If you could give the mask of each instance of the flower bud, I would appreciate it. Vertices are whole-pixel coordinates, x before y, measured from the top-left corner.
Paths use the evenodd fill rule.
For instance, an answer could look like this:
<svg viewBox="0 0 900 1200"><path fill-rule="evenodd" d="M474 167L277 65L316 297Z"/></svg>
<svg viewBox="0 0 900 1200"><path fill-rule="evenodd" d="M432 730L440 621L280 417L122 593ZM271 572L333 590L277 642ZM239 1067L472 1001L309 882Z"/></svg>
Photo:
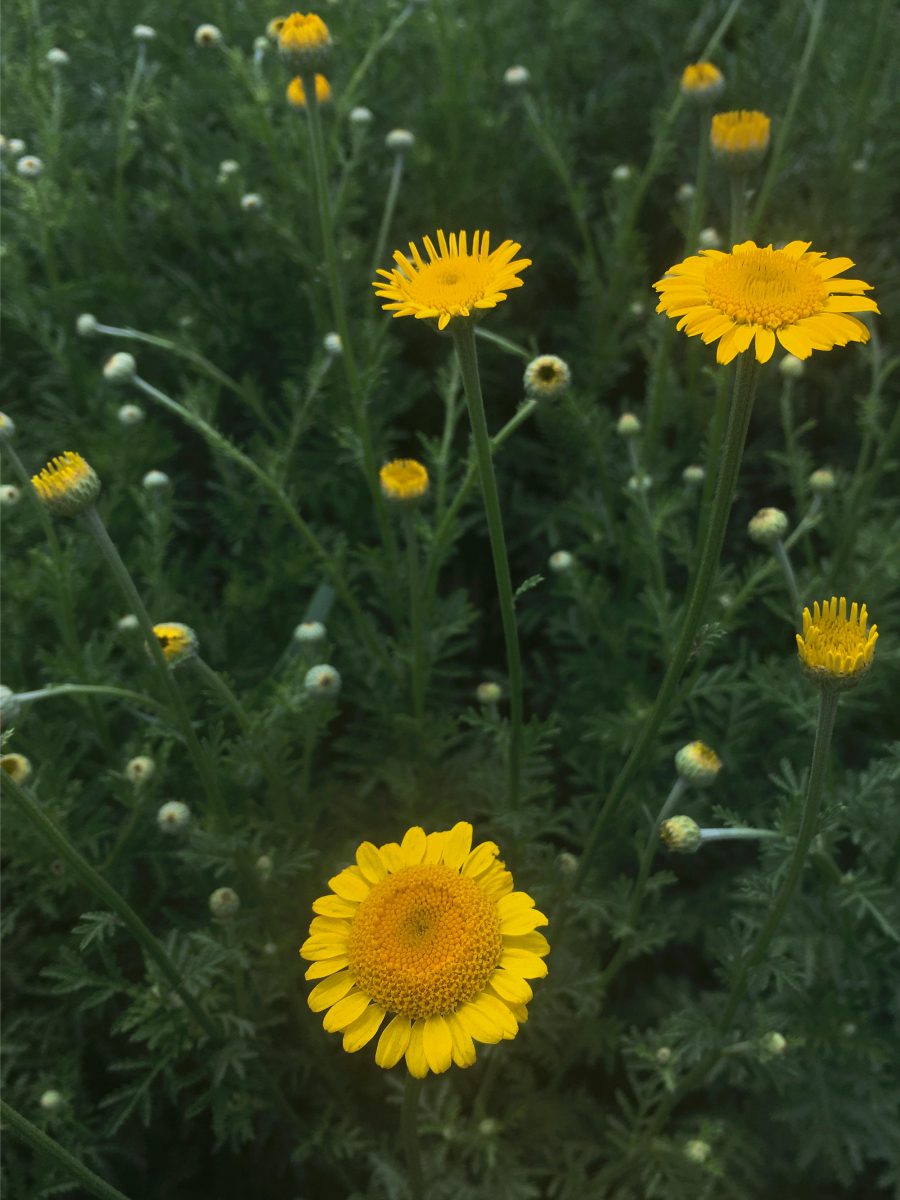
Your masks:
<svg viewBox="0 0 900 1200"><path fill-rule="evenodd" d="M645 316L647 312L647 306L642 300L634 300L629 305L628 310L630 315L635 318L641 318Z"/></svg>
<svg viewBox="0 0 900 1200"><path fill-rule="evenodd" d="M523 379L525 392L528 397L535 400L554 399L568 390L571 382L571 373L568 364L556 355L541 355L531 361L526 368Z"/></svg>
<svg viewBox="0 0 900 1200"><path fill-rule="evenodd" d="M300 74L312 74L321 69L328 60L332 44L329 30L324 21L315 13L303 14L295 12L285 19L278 32L278 46L282 60L292 72Z"/></svg>
<svg viewBox="0 0 900 1200"><path fill-rule="evenodd" d="M384 465L379 472L379 478L382 494L390 501L403 504L419 500L426 494L429 486L429 478L427 470L423 464L413 459L396 459Z"/></svg>
<svg viewBox="0 0 900 1200"><path fill-rule="evenodd" d="M88 337L95 335L97 331L99 323L94 315L89 313L81 313L76 320L76 331L79 336Z"/></svg>
<svg viewBox="0 0 900 1200"><path fill-rule="evenodd" d="M243 194L240 200L240 207L245 212L256 212L261 211L264 206L263 198L260 194L253 192Z"/></svg>
<svg viewBox="0 0 900 1200"><path fill-rule="evenodd" d="M277 955L277 946L275 942L268 941L263 945L262 950L263 954L267 957L272 958Z"/></svg>
<svg viewBox="0 0 900 1200"><path fill-rule="evenodd" d="M271 857L267 855L260 855L255 863L255 868L262 881L265 882L269 880L271 876L273 868L273 863Z"/></svg>
<svg viewBox="0 0 900 1200"><path fill-rule="evenodd" d="M685 484L690 487L696 487L703 483L705 479L705 469L699 465L692 464L686 467L682 473L682 478Z"/></svg>
<svg viewBox="0 0 900 1200"><path fill-rule="evenodd" d="M19 488L14 485L8 484L0 485L0 504L4 507L11 507L19 502L21 495Z"/></svg>
<svg viewBox="0 0 900 1200"><path fill-rule="evenodd" d="M758 511L749 521L747 529L748 535L752 541L765 546L772 546L784 537L789 527L789 521L787 516L782 510L772 507L766 507Z"/></svg>
<svg viewBox="0 0 900 1200"><path fill-rule="evenodd" d="M157 824L161 832L172 835L179 834L188 828L192 819L191 811L185 803L178 801L169 801L162 805L157 812Z"/></svg>
<svg viewBox="0 0 900 1200"><path fill-rule="evenodd" d="M659 829L660 838L670 851L678 853L694 853L699 849L702 840L700 828L692 818L684 815L680 815L668 819L662 823Z"/></svg>
<svg viewBox="0 0 900 1200"><path fill-rule="evenodd" d="M820 495L829 493L835 490L836 484L834 473L829 468L820 468L813 471L809 478L809 487L814 494Z"/></svg>
<svg viewBox="0 0 900 1200"><path fill-rule="evenodd" d="M156 39L156 32L154 28L149 25L140 23L133 26L132 33L133 38L139 42L148 42Z"/></svg>
<svg viewBox="0 0 900 1200"><path fill-rule="evenodd" d="M674 757L676 770L680 777L697 786L703 787L713 784L723 765L717 754L708 745L698 740L687 744L680 748Z"/></svg>
<svg viewBox="0 0 900 1200"><path fill-rule="evenodd" d="M7 686L0 683L0 727L6 728L15 723L21 710L21 703L17 698L15 693Z"/></svg>
<svg viewBox="0 0 900 1200"><path fill-rule="evenodd" d="M136 361L133 355L127 352L117 352L110 357L105 364L103 370L104 377L107 381L116 385L122 385L132 382L136 375Z"/></svg>
<svg viewBox="0 0 900 1200"><path fill-rule="evenodd" d="M490 705L498 703L502 696L502 689L498 683L491 681L484 681L477 686L476 691L476 697L479 703L486 705Z"/></svg>
<svg viewBox="0 0 900 1200"><path fill-rule="evenodd" d="M761 1061L768 1061L782 1055L787 1048L787 1041L781 1033L776 1031L771 1031L759 1038L759 1053Z"/></svg>
<svg viewBox="0 0 900 1200"><path fill-rule="evenodd" d="M495 1118L486 1117L479 1121L478 1127L478 1131L481 1136L485 1138L492 1138L500 1131L500 1123Z"/></svg>
<svg viewBox="0 0 900 1200"><path fill-rule="evenodd" d="M689 1161L698 1165L702 1165L709 1159L711 1152L711 1147L706 1141L699 1139L694 1139L687 1142L684 1148L684 1155Z"/></svg>
<svg viewBox="0 0 900 1200"><path fill-rule="evenodd" d="M177 666L189 660L198 653L198 640L195 632L187 625L177 622L165 622L153 625L153 631L167 664L171 667Z"/></svg>
<svg viewBox="0 0 900 1200"><path fill-rule="evenodd" d="M58 47L54 47L49 50L46 55L46 61L53 67L58 68L67 66L70 61L70 57L66 51Z"/></svg>
<svg viewBox="0 0 900 1200"><path fill-rule="evenodd" d="M308 695L316 697L327 698L337 697L341 688L341 677L337 670L329 664L320 664L313 667L305 674L304 687Z"/></svg>
<svg viewBox="0 0 900 1200"><path fill-rule="evenodd" d="M685 182L678 186L676 194L676 200L682 204L688 204L693 200L696 194L696 188L694 184L690 182Z"/></svg>
<svg viewBox="0 0 900 1200"><path fill-rule="evenodd" d="M148 756L137 756L129 760L125 768L126 778L136 787L148 782L155 771L155 761Z"/></svg>
<svg viewBox="0 0 900 1200"><path fill-rule="evenodd" d="M129 613L124 615L117 620L117 628L123 632L133 632L139 629L140 625L137 615Z"/></svg>
<svg viewBox="0 0 900 1200"><path fill-rule="evenodd" d="M567 851L559 852L559 854L556 859L556 866L561 876L568 879L574 877L579 868L579 860L577 856Z"/></svg>
<svg viewBox="0 0 900 1200"><path fill-rule="evenodd" d="M624 412L617 421L616 430L619 435L625 438L636 437L641 433L642 425L638 417L631 412Z"/></svg>
<svg viewBox="0 0 900 1200"><path fill-rule="evenodd" d="M704 102L714 99L725 89L725 79L721 71L712 63L708 61L702 61L685 66L682 74L680 87L683 95L693 101Z"/></svg>
<svg viewBox="0 0 900 1200"><path fill-rule="evenodd" d="M42 174L44 167L43 161L39 157L32 155L27 155L22 157L17 161L16 166L17 173L24 178L37 178Z"/></svg>
<svg viewBox="0 0 900 1200"><path fill-rule="evenodd" d="M657 1062L661 1065L667 1065L672 1059L672 1052L669 1046L662 1046L657 1050L656 1055Z"/></svg>
<svg viewBox="0 0 900 1200"><path fill-rule="evenodd" d="M328 332L323 339L323 345L326 352L333 357L342 354L343 349L341 337L337 332Z"/></svg>
<svg viewBox="0 0 900 1200"><path fill-rule="evenodd" d="M231 159L227 159L220 162L218 169L218 182L222 183L235 176L240 173L240 164L235 160Z"/></svg>
<svg viewBox="0 0 900 1200"><path fill-rule="evenodd" d="M558 574L566 573L574 567L575 563L575 558L571 553L565 550L557 550L551 554L548 560L548 565L551 571Z"/></svg>
<svg viewBox="0 0 900 1200"><path fill-rule="evenodd" d="M641 471L629 477L626 486L628 491L635 494L643 493L648 491L652 488L653 480L651 475L644 471Z"/></svg>
<svg viewBox="0 0 900 1200"><path fill-rule="evenodd" d="M166 473L159 470L154 469L145 473L142 479L142 487L149 492L158 492L167 489L171 486L171 482L170 478Z"/></svg>
<svg viewBox="0 0 900 1200"><path fill-rule="evenodd" d="M700 230L698 236L698 249L720 249L722 245L722 239L720 234L715 228L710 226Z"/></svg>
<svg viewBox="0 0 900 1200"><path fill-rule="evenodd" d="M506 86L512 89L517 89L527 86L530 81L530 73L528 69L521 65L515 65L506 69L503 76L503 81Z"/></svg>
<svg viewBox="0 0 900 1200"><path fill-rule="evenodd" d="M68 451L50 461L31 481L41 501L55 515L66 517L74 516L83 511L95 502L101 490L100 479L83 457L75 452Z"/></svg>
<svg viewBox="0 0 900 1200"><path fill-rule="evenodd" d="M732 171L741 172L751 169L764 157L769 144L771 121L767 115L757 110L739 110L714 114L710 130L710 144L714 155Z"/></svg>
<svg viewBox="0 0 900 1200"><path fill-rule="evenodd" d="M132 427L141 423L144 419L145 415L144 410L137 405L131 404L127 404L120 407L117 414L120 424L126 427Z"/></svg>
<svg viewBox="0 0 900 1200"><path fill-rule="evenodd" d="M324 624L318 621L307 621L299 624L295 627L293 635L294 640L302 644L313 644L323 641L326 635L326 628Z"/></svg>
<svg viewBox="0 0 900 1200"><path fill-rule="evenodd" d="M63 1095L57 1090L51 1089L44 1092L40 1098L40 1106L46 1113L54 1113L59 1111L65 1103Z"/></svg>
<svg viewBox="0 0 900 1200"><path fill-rule="evenodd" d="M360 128L366 127L371 124L373 117L371 110L365 106L356 106L349 112L348 119L351 125Z"/></svg>
<svg viewBox="0 0 900 1200"><path fill-rule="evenodd" d="M805 364L802 360L790 354L786 354L779 362L778 367L782 375L791 380L796 380L802 377L805 371Z"/></svg>
<svg viewBox="0 0 900 1200"><path fill-rule="evenodd" d="M0 411L0 441L10 440L15 435L15 422L5 413Z"/></svg>
<svg viewBox="0 0 900 1200"><path fill-rule="evenodd" d="M611 171L611 179L617 183L624 183L629 181L633 175L633 168L627 164L619 164Z"/></svg>
<svg viewBox="0 0 900 1200"><path fill-rule="evenodd" d="M411 149L415 143L415 136L411 131L401 128L397 128L390 131L386 136L385 141L385 145L388 150L397 153L403 153Z"/></svg>
<svg viewBox="0 0 900 1200"><path fill-rule="evenodd" d="M201 48L207 48L219 46L223 40L223 36L221 31L216 25L205 23L197 27L194 34L194 41L197 46Z"/></svg>
<svg viewBox="0 0 900 1200"><path fill-rule="evenodd" d="M19 138L13 138L8 140L6 145L6 149L10 156L14 158L21 156L27 147L25 141Z"/></svg>
<svg viewBox="0 0 900 1200"><path fill-rule="evenodd" d="M231 887L220 887L209 896L209 910L216 919L226 920L235 916L240 907L240 899L238 895Z"/></svg>
<svg viewBox="0 0 900 1200"><path fill-rule="evenodd" d="M0 769L8 775L16 784L23 785L32 774L32 767L28 758L18 753L0 754Z"/></svg>

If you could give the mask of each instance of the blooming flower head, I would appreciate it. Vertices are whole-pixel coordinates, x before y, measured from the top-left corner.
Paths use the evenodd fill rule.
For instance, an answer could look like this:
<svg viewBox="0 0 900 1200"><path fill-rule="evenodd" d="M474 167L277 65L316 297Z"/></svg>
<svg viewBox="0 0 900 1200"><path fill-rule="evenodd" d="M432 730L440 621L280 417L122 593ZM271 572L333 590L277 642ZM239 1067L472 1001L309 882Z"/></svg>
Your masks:
<svg viewBox="0 0 900 1200"><path fill-rule="evenodd" d="M292 13L283 22L278 30L278 46L282 58L291 69L300 72L313 72L323 65L327 59L331 48L331 39L327 24L316 14Z"/></svg>
<svg viewBox="0 0 900 1200"><path fill-rule="evenodd" d="M571 381L571 373L567 363L556 355L541 355L529 362L525 370L523 382L526 394L529 398L537 400L555 398L567 390Z"/></svg>
<svg viewBox="0 0 900 1200"><path fill-rule="evenodd" d="M31 481L40 499L54 514L62 516L73 516L93 504L100 492L100 481L96 473L81 455L75 452L68 451L51 460Z"/></svg>
<svg viewBox="0 0 900 1200"><path fill-rule="evenodd" d="M153 625L153 632L156 637L166 661L170 666L176 666L197 654L198 642L196 634L190 627L178 622L166 622Z"/></svg>
<svg viewBox="0 0 900 1200"><path fill-rule="evenodd" d="M442 230L437 231L437 249L429 236L423 238L428 260L424 260L414 242L409 244L410 259L400 251L393 253L397 268L376 272L384 278L372 282L377 296L388 302L381 306L396 317L412 316L418 319L436 318L439 330L444 330L453 318L468 318L505 300L510 289L523 286L518 274L532 263L529 259L515 259L522 247L508 239L491 252L489 232L474 231L470 250L466 231L446 236Z"/></svg>
<svg viewBox="0 0 900 1200"><path fill-rule="evenodd" d="M710 144L714 154L732 168L742 169L752 166L762 158L768 147L770 135L771 120L766 114L755 110L740 110L715 114L712 119L710 131Z"/></svg>
<svg viewBox="0 0 900 1200"><path fill-rule="evenodd" d="M296 109L305 109L307 102L306 94L303 81L299 75L292 79L287 88L286 94L289 104ZM331 88L325 76L321 74L315 74L315 93L317 102L320 106L330 102L332 94Z"/></svg>
<svg viewBox="0 0 900 1200"><path fill-rule="evenodd" d="M429 479L427 470L423 464L414 459L396 459L384 465L378 473L382 492L387 499L400 502L407 502L419 499L428 491Z"/></svg>
<svg viewBox="0 0 900 1200"><path fill-rule="evenodd" d="M799 657L806 670L817 683L824 686L849 686L858 682L871 666L878 634L877 626L868 627L868 615L866 606L853 602L848 616L846 597L832 597L830 601L814 602L812 613L805 607L803 614L803 633L796 635Z"/></svg>
<svg viewBox="0 0 900 1200"><path fill-rule="evenodd" d="M704 100L710 99L720 94L724 88L725 82L723 74L712 62L702 61L687 65L683 70L680 84L681 90L684 95L693 99Z"/></svg>
<svg viewBox="0 0 900 1200"><path fill-rule="evenodd" d="M490 1044L514 1037L525 1020L532 990L527 980L546 976L547 940L536 930L548 922L527 893L514 891L512 878L491 841L472 848L473 827L468 822L458 822L451 830L426 834L420 826L407 830L401 842L377 846L365 841L357 850L355 863L328 881L332 893L314 901L310 935L299 952L310 964L305 978L318 981L307 999L311 1010L324 1013L325 1031L342 1033L345 1052L357 1052L373 1039L387 1019L375 1052L375 1062L388 1069L405 1057L407 1068L415 1078L475 1063L475 1041Z"/></svg>
<svg viewBox="0 0 900 1200"><path fill-rule="evenodd" d="M809 242L794 241L779 249L747 241L734 246L730 253L708 249L674 266L654 286L660 296L656 311L678 319L678 329L709 344L718 340L717 361L724 365L755 343L756 360L767 363L777 343L799 359L807 359L814 350L826 350L852 342L868 342L870 334L863 323L851 313L879 311L875 301L861 294L872 286L860 280L835 278L854 263L848 258L827 258L823 253L809 251Z"/></svg>

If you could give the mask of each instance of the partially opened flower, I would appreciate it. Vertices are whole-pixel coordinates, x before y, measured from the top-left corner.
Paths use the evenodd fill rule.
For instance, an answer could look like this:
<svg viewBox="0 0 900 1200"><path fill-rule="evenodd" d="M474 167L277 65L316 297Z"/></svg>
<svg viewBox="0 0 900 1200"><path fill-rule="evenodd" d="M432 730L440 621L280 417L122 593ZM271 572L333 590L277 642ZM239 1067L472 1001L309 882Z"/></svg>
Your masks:
<svg viewBox="0 0 900 1200"><path fill-rule="evenodd" d="M710 145L715 155L729 166L741 170L755 165L764 155L768 147L770 138L771 120L766 114L756 110L739 110L714 114L710 129Z"/></svg>
<svg viewBox="0 0 900 1200"><path fill-rule="evenodd" d="M153 625L153 632L157 640L167 663L173 667L195 656L198 649L198 640L195 632L185 624L178 622L165 622Z"/></svg>
<svg viewBox="0 0 900 1200"><path fill-rule="evenodd" d="M299 953L311 963L305 978L318 981L307 999L311 1010L324 1013L325 1031L342 1033L345 1052L359 1051L381 1031L375 1053L376 1064L388 1069L404 1058L411 1075L420 1077L475 1063L475 1042L491 1044L514 1037L525 1020L532 990L527 980L544 977L549 944L537 928L548 923L527 893L514 891L512 878L492 841L472 847L473 825L460 821L451 830L426 834L420 826L408 829L402 840L377 847L366 841L357 850L355 863L330 880L331 893L314 901L310 934Z"/></svg>
<svg viewBox="0 0 900 1200"><path fill-rule="evenodd" d="M701 61L687 65L682 72L680 88L683 94L692 99L709 100L721 93L725 85L725 79L719 68L709 61Z"/></svg>
<svg viewBox="0 0 900 1200"><path fill-rule="evenodd" d="M830 601L815 602L812 610L805 608L803 614L803 633L796 636L799 657L805 669L815 682L827 687L845 687L857 683L872 665L878 633L876 625L868 626L867 605L853 602L848 615L846 597L832 597Z"/></svg>
<svg viewBox="0 0 900 1200"><path fill-rule="evenodd" d="M383 495L389 500L402 503L420 499L427 492L429 485L428 471L421 462L411 459L397 459L389 462L380 469L379 479Z"/></svg>
<svg viewBox="0 0 900 1200"><path fill-rule="evenodd" d="M100 480L90 464L77 452L69 451L53 458L31 481L40 499L53 514L61 516L74 516L93 504L100 492Z"/></svg>
<svg viewBox="0 0 900 1200"><path fill-rule="evenodd" d="M412 316L418 319L436 318L439 330L444 330L453 318L468 318L482 310L492 308L506 299L508 290L522 286L518 274L531 264L531 260L517 258L521 245L508 239L491 252L489 232L474 231L470 249L466 231L447 236L438 229L436 247L430 237L423 237L427 261L422 256L414 243L409 243L410 257L397 250L393 257L398 266L391 270L379 269L377 273L384 278L372 282L376 295L388 302L381 306L395 317Z"/></svg>
<svg viewBox="0 0 900 1200"><path fill-rule="evenodd" d="M799 359L807 359L814 350L827 350L853 342L867 343L870 335L864 324L851 313L880 311L873 299L861 295L872 286L860 280L835 278L854 263L848 258L827 258L823 253L809 251L810 242L794 241L779 249L758 246L751 240L734 246L730 253L708 249L674 266L653 286L661 296L656 311L678 319L678 328L690 336L700 336L706 345L718 340L717 361L724 365L754 344L757 361L768 362L777 342Z"/></svg>
<svg viewBox="0 0 900 1200"><path fill-rule="evenodd" d="M282 58L291 69L302 72L313 72L322 66L328 58L332 46L329 28L316 13L303 14L296 11L284 19L276 18L267 28L267 32L279 22L277 32L278 45Z"/></svg>

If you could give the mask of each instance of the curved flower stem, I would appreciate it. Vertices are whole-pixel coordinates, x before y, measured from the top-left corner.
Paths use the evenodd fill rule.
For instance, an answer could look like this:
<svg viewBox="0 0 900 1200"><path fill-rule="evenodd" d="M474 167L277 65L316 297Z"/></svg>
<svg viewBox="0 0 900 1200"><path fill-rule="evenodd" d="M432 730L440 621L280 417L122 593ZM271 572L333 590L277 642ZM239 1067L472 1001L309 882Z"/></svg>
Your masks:
<svg viewBox="0 0 900 1200"><path fill-rule="evenodd" d="M492 462L491 443L487 428L479 374L474 332L470 322L455 320L450 326L458 356L467 399L491 545L505 642L509 681L510 718L509 775L509 803L514 810L518 807L521 787L523 705L523 683L513 591L499 500Z"/></svg>
<svg viewBox="0 0 900 1200"><path fill-rule="evenodd" d="M805 86L811 61L817 44L827 0L815 0L811 16L805 45L798 65L794 74L794 83L785 113L778 124L774 144L766 172L753 208L749 226L755 231L759 229L771 192L780 169L801 95Z"/></svg>
<svg viewBox="0 0 900 1200"><path fill-rule="evenodd" d="M765 921L740 965L732 983L728 1000L717 1026L718 1033L725 1035L745 994L749 971L762 961L772 941L797 887L817 825L838 701L838 691L824 687L820 692L818 719L809 778L807 784L801 825L786 874L774 898ZM685 1077L657 1111L650 1125L649 1136L655 1135L663 1126L669 1115L682 1098L701 1085L723 1055L723 1048L717 1048L709 1051Z"/></svg>
<svg viewBox="0 0 900 1200"><path fill-rule="evenodd" d="M138 591L103 523L95 506L91 505L84 513L86 523L108 563L117 582L140 625L152 660L166 692L174 715L202 783L217 823L224 823L225 811L213 764L202 747L195 732L181 692L164 657L149 616Z"/></svg>
<svg viewBox="0 0 900 1200"><path fill-rule="evenodd" d="M76 1180L87 1192L101 1200L128 1200L127 1196L104 1180L68 1151L58 1142L36 1126L4 1101L0 1100L0 1120L37 1153L52 1160Z"/></svg>
<svg viewBox="0 0 900 1200"><path fill-rule="evenodd" d="M363 389L353 350L341 284L328 187L322 126L313 73L305 72L301 76L305 93L311 156L313 164L315 191L332 314L342 345L341 359L344 367L363 459L363 470L370 493L380 537L391 564L397 563L397 545L386 515L384 501L379 485Z"/></svg>
<svg viewBox="0 0 900 1200"><path fill-rule="evenodd" d="M167 708L154 699L138 692L112 686L71 683L52 686L28 692L16 693L16 701L21 702L34 702L66 695L107 696L134 701L143 707L155 710L158 715L168 715Z"/></svg>
<svg viewBox="0 0 900 1200"><path fill-rule="evenodd" d="M791 598L795 614L799 616L802 612L803 606L796 578L787 549L779 538L771 547L773 555L781 567Z"/></svg>
<svg viewBox="0 0 900 1200"><path fill-rule="evenodd" d="M121 894L111 885L85 860L66 835L30 796L27 792L4 773L2 781L4 790L12 799L21 816L25 817L58 855L66 861L83 884L105 905L120 918L122 922L158 967L180 997L198 1025L213 1039L219 1036L215 1023L183 981L180 972L164 948Z"/></svg>
<svg viewBox="0 0 900 1200"><path fill-rule="evenodd" d="M381 222L379 228L369 274L370 278L375 276L377 270L382 264L402 179L405 162L405 151L396 152L392 169Z"/></svg>
<svg viewBox="0 0 900 1200"><path fill-rule="evenodd" d="M386 669L391 672L395 669L382 644L349 588L337 563L322 544L277 483L267 472L211 425L139 376L132 380L135 386L199 433L211 447L236 463L255 478L273 499L310 550L322 563L331 578L336 591L352 616L360 636L369 651L381 660Z"/></svg>
<svg viewBox="0 0 900 1200"><path fill-rule="evenodd" d="M778 840L783 837L778 831L749 827L727 827L725 828L700 828L701 844L716 841L751 840Z"/></svg>
<svg viewBox="0 0 900 1200"><path fill-rule="evenodd" d="M670 710L685 667L694 650L694 643L704 612L709 590L718 566L755 396L758 374L756 361L751 352L739 355L734 381L732 399L711 512L679 637L652 708L625 763L611 787L587 837L578 871L573 881L573 892L584 882L603 831L619 807L632 780L646 759L647 753Z"/></svg>
<svg viewBox="0 0 900 1200"><path fill-rule="evenodd" d="M422 1081L407 1073L404 1088L401 1123L401 1131L407 1167L408 1179L411 1200L424 1200L425 1195L420 1152L417 1114L419 1101L422 1088Z"/></svg>
<svg viewBox="0 0 900 1200"><path fill-rule="evenodd" d="M378 56L391 42L419 5L410 2L397 15L378 38L370 41L364 54L349 81L343 89L341 95L336 104L337 114L340 121L353 106L360 84Z"/></svg>

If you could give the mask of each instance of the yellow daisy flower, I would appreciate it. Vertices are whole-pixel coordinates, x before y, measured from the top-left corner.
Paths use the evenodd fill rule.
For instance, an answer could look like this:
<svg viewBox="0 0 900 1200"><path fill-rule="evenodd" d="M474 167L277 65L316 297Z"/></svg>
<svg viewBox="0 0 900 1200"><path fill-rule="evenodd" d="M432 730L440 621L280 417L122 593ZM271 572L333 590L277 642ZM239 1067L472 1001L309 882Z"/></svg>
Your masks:
<svg viewBox="0 0 900 1200"><path fill-rule="evenodd" d="M391 461L383 466L379 473L381 489L385 497L390 500L403 502L419 499L427 492L429 484L428 472L424 465L416 460L408 459L399 459Z"/></svg>
<svg viewBox="0 0 900 1200"><path fill-rule="evenodd" d="M777 341L798 360L808 358L813 350L827 350L853 342L867 343L870 334L861 320L848 314L865 311L880 312L874 300L861 295L872 286L860 280L836 279L837 274L854 265L850 258L827 258L823 253L809 251L810 242L794 241L779 249L747 241L734 246L730 253L707 249L674 266L653 286L661 296L656 311L678 319L678 329L709 344L718 339L717 361L724 365L755 343L756 359L763 364L771 357Z"/></svg>
<svg viewBox="0 0 900 1200"><path fill-rule="evenodd" d="M391 1068L403 1058L415 1078L475 1063L475 1042L491 1044L514 1037L525 1020L532 990L527 980L545 976L549 942L536 930L548 922L527 893L513 891L513 881L492 841L472 847L473 826L460 821L451 830L426 834L420 826L408 829L402 840L377 847L366 841L357 850L355 863L328 881L332 892L314 901L310 935L299 951L311 963L305 978L318 981L307 999L312 1011L324 1012L324 1030L343 1033L343 1049L352 1054L367 1045L388 1021L378 1040L374 1059L381 1068Z"/></svg>
<svg viewBox="0 0 900 1200"><path fill-rule="evenodd" d="M844 686L857 682L872 664L878 634L877 625L868 626L867 606L853 602L848 616L846 597L832 597L830 601L814 602L812 613L805 607L803 614L803 633L796 635L798 651L802 664L818 683Z"/></svg>
<svg viewBox="0 0 900 1200"><path fill-rule="evenodd" d="M100 492L100 480L90 464L77 452L68 451L52 459L31 481L41 501L54 513L61 516L73 516L93 504Z"/></svg>
<svg viewBox="0 0 900 1200"><path fill-rule="evenodd" d="M299 75L291 80L286 91L287 100L295 108L305 108L307 101L303 81ZM320 106L331 101L332 91L329 82L323 74L315 74L315 88L316 100Z"/></svg>
<svg viewBox="0 0 900 1200"><path fill-rule="evenodd" d="M685 66L682 74L680 87L683 94L689 97L697 99L708 99L721 93L725 84L724 76L717 66L708 61L702 61Z"/></svg>
<svg viewBox="0 0 900 1200"><path fill-rule="evenodd" d="M515 258L521 249L520 244L507 240L490 252L490 232L475 231L469 251L467 233L450 234L448 239L442 230L437 230L437 248L430 237L422 238L429 261L424 260L415 244L409 243L411 259L399 251L394 252L395 270L377 270L383 278L372 282L377 296L389 302L381 306L396 317L412 316L418 319L435 318L441 331L455 318L469 318L475 311L492 308L507 298L509 289L523 286L518 274L531 264L531 260Z"/></svg>
<svg viewBox="0 0 900 1200"><path fill-rule="evenodd" d="M710 130L710 145L715 154L733 166L752 165L764 155L769 145L771 121L767 115L757 110L738 110L714 114Z"/></svg>
<svg viewBox="0 0 900 1200"><path fill-rule="evenodd" d="M278 46L283 60L293 69L305 72L315 71L325 63L331 48L331 39L328 27L318 15L313 13L305 14L294 12L283 20L277 30ZM270 28L276 23L271 21Z"/></svg>
<svg viewBox="0 0 900 1200"><path fill-rule="evenodd" d="M166 661L170 666L174 666L192 657L197 653L198 641L196 634L190 627L178 622L166 622L153 625L153 632L159 644Z"/></svg>

